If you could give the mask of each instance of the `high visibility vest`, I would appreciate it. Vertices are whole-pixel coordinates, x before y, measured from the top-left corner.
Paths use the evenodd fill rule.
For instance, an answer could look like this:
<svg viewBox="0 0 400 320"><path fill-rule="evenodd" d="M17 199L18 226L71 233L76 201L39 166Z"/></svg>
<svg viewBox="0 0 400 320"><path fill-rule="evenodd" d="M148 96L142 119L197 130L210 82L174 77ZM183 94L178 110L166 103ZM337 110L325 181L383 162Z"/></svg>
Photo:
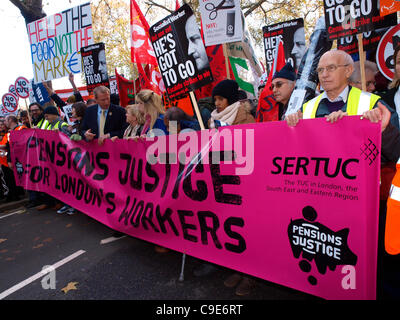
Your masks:
<svg viewBox="0 0 400 320"><path fill-rule="evenodd" d="M69 125L65 122L61 121L57 121L57 122L51 129L51 124L47 122L47 126L43 129L46 130L55 130L60 128L61 127L67 126Z"/></svg>
<svg viewBox="0 0 400 320"><path fill-rule="evenodd" d="M393 179L387 203L386 225L385 228L385 248L386 252L390 254L395 255L400 253L400 158L396 165L396 173Z"/></svg>
<svg viewBox="0 0 400 320"><path fill-rule="evenodd" d="M24 129L29 129L24 125L19 125L12 130L13 132L14 130L17 131ZM9 131L6 135L7 136L7 140L9 143L9 139L10 133Z"/></svg>
<svg viewBox="0 0 400 320"><path fill-rule="evenodd" d="M362 115L366 111L371 110L380 98L380 97L374 94L367 92L362 91L358 88L352 87L350 90L347 102L346 112L350 115ZM315 118L317 110L323 94L320 94L303 105L303 119L310 119Z"/></svg>
<svg viewBox="0 0 400 320"><path fill-rule="evenodd" d="M47 120L43 118L37 123L38 124L34 127L40 129L45 129L49 124Z"/></svg>
<svg viewBox="0 0 400 320"><path fill-rule="evenodd" d="M0 165L3 165L8 167L7 157L6 155L4 156L0 156ZM7 135L6 133L0 141L0 145L4 145L4 146L6 145L8 141L7 139ZM4 152L6 152L6 150L4 149L0 149Z"/></svg>

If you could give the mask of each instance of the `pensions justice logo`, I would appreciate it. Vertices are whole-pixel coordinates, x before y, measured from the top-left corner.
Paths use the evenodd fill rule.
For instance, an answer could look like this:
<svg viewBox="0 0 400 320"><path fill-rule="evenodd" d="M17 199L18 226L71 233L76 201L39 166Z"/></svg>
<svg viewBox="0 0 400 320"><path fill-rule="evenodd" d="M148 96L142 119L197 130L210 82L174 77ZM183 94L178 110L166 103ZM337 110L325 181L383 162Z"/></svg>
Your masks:
<svg viewBox="0 0 400 320"><path fill-rule="evenodd" d="M297 260L302 253L302 258L299 263L299 267L303 272L308 273L312 271L311 263L313 259L320 274L325 274L328 267L333 272L338 265L356 265L357 261L357 256L349 249L347 241L349 230L348 228L343 229L336 232L325 226L315 221L317 217L317 212L312 206L305 206L302 211L304 219L291 220L288 229L288 235L293 254ZM317 280L315 276L309 275L308 280L311 285L317 285Z"/></svg>

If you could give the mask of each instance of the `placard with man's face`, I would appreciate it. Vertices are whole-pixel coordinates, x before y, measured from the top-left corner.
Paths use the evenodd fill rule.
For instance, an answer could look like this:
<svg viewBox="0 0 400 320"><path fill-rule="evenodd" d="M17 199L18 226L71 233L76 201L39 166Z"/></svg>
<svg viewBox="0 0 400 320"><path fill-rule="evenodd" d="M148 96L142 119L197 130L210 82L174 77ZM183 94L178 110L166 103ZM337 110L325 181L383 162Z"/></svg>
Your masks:
<svg viewBox="0 0 400 320"><path fill-rule="evenodd" d="M266 61L268 72L271 70L273 61L275 56L275 51L280 40L282 40L285 54L285 60L291 63L296 70L299 68L301 60L307 50L305 38L304 25L304 20L301 18L293 20L287 21L263 27L264 45Z"/></svg>

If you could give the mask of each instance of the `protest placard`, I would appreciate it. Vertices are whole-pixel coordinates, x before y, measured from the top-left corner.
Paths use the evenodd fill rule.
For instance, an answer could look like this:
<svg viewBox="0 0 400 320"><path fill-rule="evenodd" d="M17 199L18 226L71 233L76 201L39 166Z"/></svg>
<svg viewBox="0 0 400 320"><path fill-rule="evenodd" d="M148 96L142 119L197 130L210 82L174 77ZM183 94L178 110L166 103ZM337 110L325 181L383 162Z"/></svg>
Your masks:
<svg viewBox="0 0 400 320"><path fill-rule="evenodd" d="M110 93L113 94L119 94L118 89L117 83L116 76L112 76L109 78L110 88Z"/></svg>
<svg viewBox="0 0 400 320"><path fill-rule="evenodd" d="M391 27L397 25L397 17L395 13L390 15L386 16L381 19L373 24L373 29L365 32L363 32L363 51L372 51L376 49L379 42L384 33ZM337 49L345 51L350 54L358 53L358 41L356 36L350 35L349 36L343 37L338 38L337 45Z"/></svg>
<svg viewBox="0 0 400 320"><path fill-rule="evenodd" d="M353 117L345 117L333 125L324 119L301 120L294 131L283 121L223 127L217 131L207 130L158 137L138 143L131 140L119 139L113 142L108 139L101 147L96 143L76 142L59 132L30 129L12 132L10 138L13 149L11 156L14 166L24 168L15 174L16 183L26 189L45 192L119 232L257 277L328 299L376 299L376 282L381 125ZM286 137L284 143L275 137Z"/></svg>
<svg viewBox="0 0 400 320"><path fill-rule="evenodd" d="M272 65L275 55L275 51L278 43L281 39L284 47L285 57L286 61L290 62L297 70L299 66L302 58L307 48L305 43L304 22L302 18L292 20L266 26L263 27L263 34L266 65L268 72L271 70Z"/></svg>
<svg viewBox="0 0 400 320"><path fill-rule="evenodd" d="M17 116L18 114L18 109L14 110L16 111L10 112L5 109L3 105L0 105L0 116L5 117L9 115L13 115Z"/></svg>
<svg viewBox="0 0 400 320"><path fill-rule="evenodd" d="M203 29L204 39L206 46L221 44L239 41L242 41L243 37L243 33L241 13L240 4L240 0L205 0L199 1L199 5Z"/></svg>
<svg viewBox="0 0 400 320"><path fill-rule="evenodd" d="M364 51L375 50L380 40L384 33L389 29L384 28L383 29L368 31L363 33L363 45ZM356 36L349 36L343 37L338 39L337 45L337 49L345 51L350 54L358 53L358 41Z"/></svg>
<svg viewBox="0 0 400 320"><path fill-rule="evenodd" d="M68 124L72 126L73 124L74 126L74 120L72 118L72 104L67 105L62 107L63 110L62 110L64 114Z"/></svg>
<svg viewBox="0 0 400 320"><path fill-rule="evenodd" d="M8 92L2 96L2 103L4 108L6 112L15 112L18 108L18 97L12 93Z"/></svg>
<svg viewBox="0 0 400 320"><path fill-rule="evenodd" d="M15 85L16 94L21 98L25 99L29 97L29 90L30 84L29 80L21 76L16 79L15 83L14 87Z"/></svg>
<svg viewBox="0 0 400 320"><path fill-rule="evenodd" d="M384 17L381 17L378 6L378 1L374 0L324 0L324 10L327 29L329 37L331 40L356 34L372 30L376 28L376 24L384 20Z"/></svg>
<svg viewBox="0 0 400 320"><path fill-rule="evenodd" d="M181 8L157 23L150 28L150 36L167 93L170 99L178 98L202 86L212 82L212 76L207 55L195 17L189 5L183 5Z"/></svg>
<svg viewBox="0 0 400 320"><path fill-rule="evenodd" d="M80 53L80 49L93 43L92 20L90 3L85 3L53 15L44 17L27 25L28 37L30 44L34 81L36 83L68 76L71 72L75 74L82 72L82 67Z"/></svg>
<svg viewBox="0 0 400 320"><path fill-rule="evenodd" d="M31 103L33 102L37 102L43 106L46 103L50 101L50 97L46 89L42 83L39 83L35 84L32 79L30 83L31 84L31 88L30 99Z"/></svg>
<svg viewBox="0 0 400 320"><path fill-rule="evenodd" d="M388 30L382 37L378 45L376 56L376 62L379 69L382 74L389 80L393 80L394 74L395 62L393 58L394 50L400 43L400 25L396 25Z"/></svg>
<svg viewBox="0 0 400 320"><path fill-rule="evenodd" d="M9 92L13 94L17 97L18 100L19 98L19 96L17 94L16 89L14 84L11 84L9 87Z"/></svg>
<svg viewBox="0 0 400 320"><path fill-rule="evenodd" d="M91 94L95 87L100 86L110 86L107 68L105 51L105 47L104 43L98 43L85 47L81 47L82 65L85 75L86 82L88 90Z"/></svg>

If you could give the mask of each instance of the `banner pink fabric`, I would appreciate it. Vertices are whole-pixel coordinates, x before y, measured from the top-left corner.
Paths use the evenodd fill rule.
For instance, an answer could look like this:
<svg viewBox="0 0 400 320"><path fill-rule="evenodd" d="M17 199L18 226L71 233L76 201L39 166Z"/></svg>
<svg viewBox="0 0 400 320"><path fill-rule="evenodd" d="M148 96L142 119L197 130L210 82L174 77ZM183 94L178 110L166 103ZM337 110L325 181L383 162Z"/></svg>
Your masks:
<svg viewBox="0 0 400 320"><path fill-rule="evenodd" d="M72 141L61 133L30 129L11 133L12 154L17 184L29 189L46 192L110 227L135 237L276 283L328 299L376 299L376 272L380 152L381 138L380 125L354 117L346 117L335 124L327 123L325 119L302 120L296 128L289 128L285 122L274 122L226 127L222 127L217 131L207 130L178 135L158 137L153 141L109 140L101 147L96 142ZM165 161L168 149L170 163L176 160L176 152L183 153L192 161L187 164L146 164L146 153ZM228 160L234 150L233 162Z"/></svg>

